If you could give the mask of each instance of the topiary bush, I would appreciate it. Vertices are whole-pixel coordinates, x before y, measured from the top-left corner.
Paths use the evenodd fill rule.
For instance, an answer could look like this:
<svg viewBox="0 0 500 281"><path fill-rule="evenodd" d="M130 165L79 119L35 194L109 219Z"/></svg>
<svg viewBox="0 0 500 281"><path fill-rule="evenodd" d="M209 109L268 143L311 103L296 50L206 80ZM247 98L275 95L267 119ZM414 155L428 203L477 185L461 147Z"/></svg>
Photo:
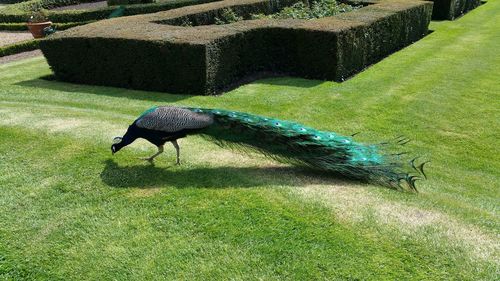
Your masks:
<svg viewBox="0 0 500 281"><path fill-rule="evenodd" d="M216 18L220 18L226 9L230 9L239 17L250 19L252 14L272 14L296 1L244 0L228 0L192 6L153 14L112 19L77 27L51 36L40 43L41 48L57 78L64 81L176 93L209 95L219 93L243 78L262 72L272 72L313 79L341 81L427 34L432 10L432 2L400 0L364 2L367 6L351 12L314 20L288 19L282 20L272 19L245 20L223 25L215 25ZM193 26L183 26L187 21Z"/></svg>

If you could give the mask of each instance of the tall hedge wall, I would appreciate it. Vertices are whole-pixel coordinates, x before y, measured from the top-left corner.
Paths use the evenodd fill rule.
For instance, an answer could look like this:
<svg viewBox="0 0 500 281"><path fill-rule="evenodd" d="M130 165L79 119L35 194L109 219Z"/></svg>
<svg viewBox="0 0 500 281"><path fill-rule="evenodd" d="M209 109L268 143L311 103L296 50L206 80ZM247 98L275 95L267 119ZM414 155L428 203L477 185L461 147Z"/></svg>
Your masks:
<svg viewBox="0 0 500 281"><path fill-rule="evenodd" d="M267 0L228 0L152 14L107 20L73 28L56 34L40 42L40 46L57 78L65 81L176 93L209 95L219 93L228 86L247 76L263 71L271 71L296 76L316 79L341 81L395 51L419 39L427 33L432 10L432 2L397 0L381 1L354 11L336 16L314 20L279 20L267 19L242 21L225 25L206 25L191 27L161 24L167 22L174 22L184 17L204 19L216 16L226 7L230 7L241 15L249 11L272 12L284 5L296 2L292 0L271 1Z"/></svg>

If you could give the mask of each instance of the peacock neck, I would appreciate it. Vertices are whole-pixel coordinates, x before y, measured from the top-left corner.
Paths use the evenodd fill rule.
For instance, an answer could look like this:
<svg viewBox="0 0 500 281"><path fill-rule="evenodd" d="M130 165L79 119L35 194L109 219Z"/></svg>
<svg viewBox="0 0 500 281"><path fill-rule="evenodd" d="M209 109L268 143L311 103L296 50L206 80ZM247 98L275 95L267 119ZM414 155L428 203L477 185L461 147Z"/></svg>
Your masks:
<svg viewBox="0 0 500 281"><path fill-rule="evenodd" d="M120 146L123 147L124 147L130 144L135 141L138 137L137 133L135 129L135 125L130 125L126 133L123 137L121 143L120 141Z"/></svg>

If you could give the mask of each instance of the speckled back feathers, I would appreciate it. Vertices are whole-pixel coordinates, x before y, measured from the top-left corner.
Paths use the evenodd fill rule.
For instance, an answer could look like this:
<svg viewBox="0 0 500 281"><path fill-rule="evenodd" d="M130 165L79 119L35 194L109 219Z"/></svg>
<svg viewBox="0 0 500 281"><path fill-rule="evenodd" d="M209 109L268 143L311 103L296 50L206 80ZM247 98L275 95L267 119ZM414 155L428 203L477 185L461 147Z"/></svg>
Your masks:
<svg viewBox="0 0 500 281"><path fill-rule="evenodd" d="M141 128L166 132L170 132L172 133L184 130L192 130L205 128L209 126L213 123L213 118L211 115L196 113L183 108L164 106L159 106L148 110L135 121L136 125Z"/></svg>

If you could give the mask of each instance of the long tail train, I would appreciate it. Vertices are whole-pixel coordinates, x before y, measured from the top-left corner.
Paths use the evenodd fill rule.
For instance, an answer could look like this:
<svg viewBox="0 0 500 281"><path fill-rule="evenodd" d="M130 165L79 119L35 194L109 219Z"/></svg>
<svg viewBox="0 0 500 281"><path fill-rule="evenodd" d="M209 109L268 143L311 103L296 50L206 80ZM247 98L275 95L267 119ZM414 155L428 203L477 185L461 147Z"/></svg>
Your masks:
<svg viewBox="0 0 500 281"><path fill-rule="evenodd" d="M321 131L297 123L264 117L245 113L216 109L192 108L185 108L193 112L213 116L213 123L199 132L221 146L239 149L249 149L256 150L267 156L282 162L305 166L318 170L334 173L345 177L379 184L402 190L408 189L417 192L415 181L426 178L424 167L427 162L417 164L418 157L405 162L406 152L398 153L388 153L394 145L402 146L410 140L400 136L391 141L378 144L367 145L353 141L352 137L341 136L333 132Z"/></svg>

